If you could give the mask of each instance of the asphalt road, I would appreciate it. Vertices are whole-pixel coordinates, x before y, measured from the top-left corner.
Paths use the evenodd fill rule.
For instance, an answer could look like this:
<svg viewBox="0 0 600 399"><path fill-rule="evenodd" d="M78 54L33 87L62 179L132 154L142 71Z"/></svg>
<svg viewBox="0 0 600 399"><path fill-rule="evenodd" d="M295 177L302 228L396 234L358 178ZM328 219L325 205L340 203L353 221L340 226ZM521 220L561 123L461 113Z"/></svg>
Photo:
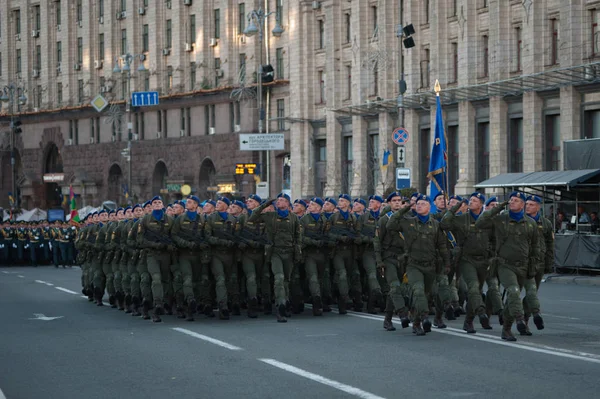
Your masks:
<svg viewBox="0 0 600 399"><path fill-rule="evenodd" d="M132 317L109 307L98 308L80 296L80 269L0 268L0 389L8 399L51 398L210 398L398 398L417 395L424 398L476 397L497 398L531 398L598 397L600 366L600 320L597 315L600 302L600 287L543 283L540 294L547 328L512 343L502 342L496 316L493 330L468 335L461 330L462 320L450 322L447 330L436 330L424 337L415 337L409 329L387 332L382 329L382 316L353 313L343 316L332 313L315 319L309 310L302 315L292 317L287 324L277 324L273 316L262 316L254 320L241 316L228 321L200 318L193 322L186 322L166 315L160 325Z"/></svg>

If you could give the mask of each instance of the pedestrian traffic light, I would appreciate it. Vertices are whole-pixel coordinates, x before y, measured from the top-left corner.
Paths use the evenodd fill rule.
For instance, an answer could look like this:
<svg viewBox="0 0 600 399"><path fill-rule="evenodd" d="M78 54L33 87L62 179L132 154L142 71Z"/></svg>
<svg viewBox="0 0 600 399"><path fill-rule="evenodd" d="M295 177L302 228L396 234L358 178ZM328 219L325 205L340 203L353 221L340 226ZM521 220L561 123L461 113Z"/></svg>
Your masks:
<svg viewBox="0 0 600 399"><path fill-rule="evenodd" d="M12 122L11 123L11 129L12 129L14 134L18 134L22 133L22 129L21 128L22 122L18 119L17 119Z"/></svg>
<svg viewBox="0 0 600 399"><path fill-rule="evenodd" d="M273 65L267 64L262 66L262 82L265 83L269 83L274 81L274 70L272 66Z"/></svg>

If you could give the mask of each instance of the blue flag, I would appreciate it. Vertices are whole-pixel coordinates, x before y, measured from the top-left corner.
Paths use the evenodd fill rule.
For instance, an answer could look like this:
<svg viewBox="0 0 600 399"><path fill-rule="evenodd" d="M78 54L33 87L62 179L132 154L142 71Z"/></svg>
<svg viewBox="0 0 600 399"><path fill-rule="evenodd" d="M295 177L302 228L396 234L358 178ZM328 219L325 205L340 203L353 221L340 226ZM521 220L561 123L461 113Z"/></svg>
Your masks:
<svg viewBox="0 0 600 399"><path fill-rule="evenodd" d="M443 192L446 196L447 192L446 182L447 164L447 148L442 113L442 109L439 96L437 96L436 101L437 111L436 109L435 132L435 136L430 159L429 172L427 176L430 181L430 195L433 200L438 193ZM436 211L432 208L432 212Z"/></svg>

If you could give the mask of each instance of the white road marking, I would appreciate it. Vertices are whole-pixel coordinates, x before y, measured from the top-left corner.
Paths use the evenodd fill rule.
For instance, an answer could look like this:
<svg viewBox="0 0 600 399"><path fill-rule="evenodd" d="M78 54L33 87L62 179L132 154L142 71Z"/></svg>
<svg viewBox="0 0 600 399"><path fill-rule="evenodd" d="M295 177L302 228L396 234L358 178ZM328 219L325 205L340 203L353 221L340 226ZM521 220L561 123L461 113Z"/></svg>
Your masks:
<svg viewBox="0 0 600 399"><path fill-rule="evenodd" d="M10 274L10 272L6 271L2 271L2 273L6 274Z"/></svg>
<svg viewBox="0 0 600 399"><path fill-rule="evenodd" d="M578 360L600 364L600 355L584 352L539 344L528 342L522 342L517 343L504 341L498 336L478 332L475 334L468 334L461 329L449 327L445 329L432 328L432 332L446 334L468 339L471 339L525 350ZM347 311L349 316L378 321L383 321L384 316L367 315L351 311ZM310 308L311 305L306 306Z"/></svg>
<svg viewBox="0 0 600 399"><path fill-rule="evenodd" d="M44 284L48 286L53 286L53 284L51 283L40 280L35 280L36 283Z"/></svg>
<svg viewBox="0 0 600 399"><path fill-rule="evenodd" d="M30 318L29 320L36 320L49 321L57 319L63 318L63 316L51 317L46 316L43 314L33 314L34 316L34 318Z"/></svg>
<svg viewBox="0 0 600 399"><path fill-rule="evenodd" d="M312 334L308 335L304 335L307 337L323 337L336 336L339 334Z"/></svg>
<svg viewBox="0 0 600 399"><path fill-rule="evenodd" d="M23 278L26 276L20 275L19 275L16 277Z"/></svg>
<svg viewBox="0 0 600 399"><path fill-rule="evenodd" d="M67 293L74 294L75 294L76 296L77 292L61 287L55 287L56 289Z"/></svg>
<svg viewBox="0 0 600 399"><path fill-rule="evenodd" d="M571 317L555 315L544 313L543 316L546 317L558 318L562 319L575 320L582 320L579 318Z"/></svg>
<svg viewBox="0 0 600 399"><path fill-rule="evenodd" d="M349 385L344 384L304 370L285 363L283 363L273 359L264 358L257 360L294 374L333 388L357 397L365 399L384 399L384 398L370 393Z"/></svg>
<svg viewBox="0 0 600 399"><path fill-rule="evenodd" d="M6 399L6 397L0 388L0 399Z"/></svg>
<svg viewBox="0 0 600 399"><path fill-rule="evenodd" d="M223 341L218 340L186 329L177 327L172 329L179 332L180 332L199 339L222 347L227 349L236 351L239 350L243 350L243 348L232 345Z"/></svg>
<svg viewBox="0 0 600 399"><path fill-rule="evenodd" d="M600 303L600 302L590 301L586 301L568 300L559 300L562 302L580 303L585 304L592 304L599 305Z"/></svg>

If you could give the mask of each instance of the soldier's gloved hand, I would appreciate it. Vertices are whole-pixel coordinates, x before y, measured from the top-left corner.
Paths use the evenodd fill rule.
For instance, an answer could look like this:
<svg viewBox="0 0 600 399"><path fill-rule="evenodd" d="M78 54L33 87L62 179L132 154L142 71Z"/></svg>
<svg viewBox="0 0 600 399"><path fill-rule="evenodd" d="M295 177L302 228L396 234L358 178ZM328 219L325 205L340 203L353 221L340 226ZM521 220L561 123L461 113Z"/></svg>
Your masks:
<svg viewBox="0 0 600 399"><path fill-rule="evenodd" d="M245 250L248 246L244 243L240 243L239 245L238 243L238 248L241 250Z"/></svg>
<svg viewBox="0 0 600 399"><path fill-rule="evenodd" d="M360 245L364 242L363 241L361 237L356 237L354 240L354 244L359 245Z"/></svg>
<svg viewBox="0 0 600 399"><path fill-rule="evenodd" d="M380 274L383 278L385 275L385 265L383 261L379 261L378 263L377 261L377 268L380 273Z"/></svg>

